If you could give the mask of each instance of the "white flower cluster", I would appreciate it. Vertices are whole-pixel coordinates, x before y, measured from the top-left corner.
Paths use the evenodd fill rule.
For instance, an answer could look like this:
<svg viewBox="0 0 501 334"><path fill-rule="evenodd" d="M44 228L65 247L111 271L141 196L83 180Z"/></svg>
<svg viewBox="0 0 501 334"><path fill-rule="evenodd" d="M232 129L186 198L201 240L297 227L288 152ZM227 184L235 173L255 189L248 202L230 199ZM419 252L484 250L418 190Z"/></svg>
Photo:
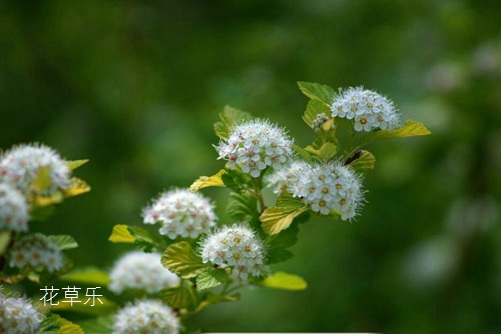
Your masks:
<svg viewBox="0 0 501 334"><path fill-rule="evenodd" d="M219 154L219 159L223 159L228 160L227 167L234 170L239 165L243 172L250 175L255 178L259 177L264 169L269 166L276 168L288 162L291 158L293 154L291 146L293 142L283 129L266 121L260 120L252 120L240 124L235 127L229 136L228 140L220 142L216 148Z"/></svg>
<svg viewBox="0 0 501 334"><path fill-rule="evenodd" d="M29 266L35 269L43 268L50 272L53 272L62 269L64 264L64 258L60 248L56 244L43 234L36 233L34 234L28 235L16 241L13 245L10 252L10 266L21 269L27 266Z"/></svg>
<svg viewBox="0 0 501 334"><path fill-rule="evenodd" d="M42 189L41 195L50 195L59 189L64 189L68 186L70 179L70 169L62 158L55 151L48 147L43 145L22 145L12 149L4 154L0 158L0 182L8 183L15 187L25 194L29 192L40 171L45 168L49 175L50 183L46 189Z"/></svg>
<svg viewBox="0 0 501 334"><path fill-rule="evenodd" d="M116 262L110 274L110 279L109 290L117 294L127 289L137 289L144 290L149 293L155 293L166 288L177 286L180 280L179 277L172 273L161 265L161 255L156 253L145 253L138 251L133 251L126 254Z"/></svg>
<svg viewBox="0 0 501 334"><path fill-rule="evenodd" d="M350 168L334 163L311 165L304 163L290 183L289 190L294 197L302 198L309 205L314 212L318 212L324 215L330 214L331 210L341 213L341 219L346 220L354 218L357 212L357 208L363 200L363 196L362 185L358 176Z"/></svg>
<svg viewBox="0 0 501 334"><path fill-rule="evenodd" d="M0 333L11 334L34 334L39 332L41 321L42 323L42 314L37 310L33 306L30 302L23 298L5 298L0 292Z"/></svg>
<svg viewBox="0 0 501 334"><path fill-rule="evenodd" d="M139 333L144 334L177 334L179 331L179 321L178 319L170 307L156 300L150 300L140 300L131 305L129 305L117 312L115 316L114 329L114 334L135 334Z"/></svg>
<svg viewBox="0 0 501 334"><path fill-rule="evenodd" d="M5 183L0 183L0 231L6 230L11 231L28 231L28 220L29 216L28 211L28 206L24 197L18 190Z"/></svg>
<svg viewBox="0 0 501 334"><path fill-rule="evenodd" d="M350 119L354 119L354 129L357 131L370 131L377 128L384 130L389 129L393 129L398 126L400 118L396 108L393 102L385 97L371 90L365 90L361 87L347 89L342 92L340 97L336 98L331 107L332 116Z"/></svg>
<svg viewBox="0 0 501 334"><path fill-rule="evenodd" d="M274 193L278 195L279 194L289 189L289 185L292 183L296 176L301 170L305 165L303 162L297 161L293 161L289 166L285 166L276 170L270 174L265 177L265 183L272 188Z"/></svg>
<svg viewBox="0 0 501 334"><path fill-rule="evenodd" d="M257 278L262 272L264 265L265 250L262 242L250 228L237 224L232 226L225 226L218 231L208 236L201 244L201 248L202 258L204 263L210 262L216 265L225 267L228 266L232 268L232 274L244 281L248 279L249 274Z"/></svg>
<svg viewBox="0 0 501 334"><path fill-rule="evenodd" d="M158 222L162 223L162 227L159 230L160 234L169 236L169 238L174 239L179 236L184 237L196 238L201 234L207 233L215 224L216 216L213 210L214 208L208 199L197 193L192 193L190 190L178 189L163 193L157 200L143 210L143 222L146 224L154 224Z"/></svg>

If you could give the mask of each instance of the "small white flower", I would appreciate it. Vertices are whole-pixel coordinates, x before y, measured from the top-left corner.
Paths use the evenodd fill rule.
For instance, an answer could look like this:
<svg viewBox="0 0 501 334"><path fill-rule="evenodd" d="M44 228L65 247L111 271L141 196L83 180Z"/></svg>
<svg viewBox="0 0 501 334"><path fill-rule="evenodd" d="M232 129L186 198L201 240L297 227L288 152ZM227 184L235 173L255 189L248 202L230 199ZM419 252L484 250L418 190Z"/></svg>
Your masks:
<svg viewBox="0 0 501 334"><path fill-rule="evenodd" d="M227 266L231 267L233 276L244 281L248 279L249 275L256 277L260 276L264 267L265 250L262 242L255 233L249 228L240 224L236 224L232 226L225 226L219 230L208 236L201 243L201 250L202 258L204 263L210 262L216 265L225 267Z"/></svg>
<svg viewBox="0 0 501 334"><path fill-rule="evenodd" d="M288 162L293 157L292 146L293 142L287 135L283 129L266 121L260 120L252 120L237 125L230 134L228 140L220 142L216 149L218 151L220 159L228 160L227 167L234 170L239 165L243 172L250 175L255 178L259 177L264 169L270 166L277 168Z"/></svg>
<svg viewBox="0 0 501 334"><path fill-rule="evenodd" d="M349 168L339 164L331 163L312 165L306 163L302 163L297 170L294 177L289 179L289 183L288 191L295 197L301 198L310 206L313 211L327 216L332 211L340 212L342 221L354 218L360 205L363 200L363 193L361 181L357 175Z"/></svg>
<svg viewBox="0 0 501 334"><path fill-rule="evenodd" d="M355 131L364 131L368 132L374 129L394 129L399 125L400 117L393 102L387 98L371 90L364 90L362 86L348 89L342 91L340 96L332 103L331 108L332 117L337 117L350 119L354 119L354 127Z"/></svg>
<svg viewBox="0 0 501 334"><path fill-rule="evenodd" d="M293 161L290 165L277 169L270 174L265 176L265 182L268 186L272 188L275 194L279 194L285 191L288 191L291 181L301 170L305 164L303 162Z"/></svg>
<svg viewBox="0 0 501 334"><path fill-rule="evenodd" d="M126 289L137 289L144 290L149 293L155 293L166 288L177 286L180 280L179 277L172 273L161 265L161 255L156 253L145 253L138 251L133 251L126 254L117 261L111 271L109 289L117 295Z"/></svg>
<svg viewBox="0 0 501 334"><path fill-rule="evenodd" d="M53 272L62 269L64 264L64 258L60 248L56 244L43 234L37 233L28 235L16 241L10 251L10 266L21 269L26 266L30 266L34 269L45 269L50 272Z"/></svg>
<svg viewBox="0 0 501 334"><path fill-rule="evenodd" d="M13 231L28 231L28 206L24 197L17 189L5 183L0 183L0 231L4 230Z"/></svg>
<svg viewBox="0 0 501 334"><path fill-rule="evenodd" d="M185 237L196 238L201 234L207 233L215 224L216 217L213 206L208 199L197 193L182 189L169 191L164 193L149 206L143 209L143 222L146 224L154 224L159 222L163 225L159 230L159 234L166 235L172 239L179 237Z"/></svg>
<svg viewBox="0 0 501 334"><path fill-rule="evenodd" d="M23 298L10 298L0 297L0 333L15 334L34 334L39 332L41 322L43 317L41 313L33 307L33 305L27 300Z"/></svg>
<svg viewBox="0 0 501 334"><path fill-rule="evenodd" d="M150 300L137 300L132 304L125 307L116 314L113 328L115 334L135 334L139 333L144 334L177 334L179 331L179 320L170 307L157 300Z"/></svg>
<svg viewBox="0 0 501 334"><path fill-rule="evenodd" d="M29 193L32 188L33 183L43 168L47 169L50 181L50 183L46 189L42 189L41 195L52 195L56 190L67 188L70 180L70 169L62 158L52 149L43 145L20 145L3 154L0 158L0 182L8 183L18 189L25 194Z"/></svg>

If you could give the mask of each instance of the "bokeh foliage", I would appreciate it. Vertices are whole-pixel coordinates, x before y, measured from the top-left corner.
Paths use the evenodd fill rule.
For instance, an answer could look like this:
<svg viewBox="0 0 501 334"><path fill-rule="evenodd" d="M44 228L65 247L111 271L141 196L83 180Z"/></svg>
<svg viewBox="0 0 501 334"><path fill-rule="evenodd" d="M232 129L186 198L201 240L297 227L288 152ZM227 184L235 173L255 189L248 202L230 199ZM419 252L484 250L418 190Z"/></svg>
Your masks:
<svg viewBox="0 0 501 334"><path fill-rule="evenodd" d="M501 330L501 229L499 201L501 194L501 29L499 23L501 3L495 0L395 1L378 0L226 1L96 1L72 2L56 0L23 2L7 1L0 3L0 148L7 149L15 143L41 141L61 152L69 160L86 157L91 161L79 170L79 176L92 186L92 192L62 205L50 223L39 228L48 234L72 234L81 246L68 252L78 266L93 265L108 268L125 249L106 241L114 224L140 224L139 212L152 196L172 186L188 187L198 176L215 174L222 165L211 145L218 142L211 127L226 104L285 125L301 145L313 137L301 120L307 100L297 89L296 81L322 82L334 87L363 85L390 96L400 108L404 119L411 118L427 124L434 136L374 144L370 148L378 158L375 171L366 176L367 200L362 216L354 223L320 220L301 226L301 240L293 249L296 257L280 266L281 270L297 272L308 280L308 289L302 292L248 291L237 304L216 306L199 314L190 326L208 331L371 331L403 333L455 333L496 332ZM206 191L216 200L225 196L223 188ZM219 206L221 220L228 219Z"/></svg>

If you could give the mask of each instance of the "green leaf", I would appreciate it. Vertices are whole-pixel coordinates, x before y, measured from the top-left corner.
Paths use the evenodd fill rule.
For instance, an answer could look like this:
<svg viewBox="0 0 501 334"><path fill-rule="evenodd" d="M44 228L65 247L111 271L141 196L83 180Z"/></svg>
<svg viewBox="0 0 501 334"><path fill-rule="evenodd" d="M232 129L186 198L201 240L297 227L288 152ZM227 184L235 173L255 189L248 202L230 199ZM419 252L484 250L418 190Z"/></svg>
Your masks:
<svg viewBox="0 0 501 334"><path fill-rule="evenodd" d="M227 211L230 216L236 221L247 221L251 217L257 214L257 198L247 193L242 194L231 192L229 196L228 201Z"/></svg>
<svg viewBox="0 0 501 334"><path fill-rule="evenodd" d="M70 179L70 184L65 190L64 188L63 193L64 197L71 197L80 195L88 192L92 189L91 188L86 182L78 178L74 177Z"/></svg>
<svg viewBox="0 0 501 334"><path fill-rule="evenodd" d="M267 260L267 264L273 264L277 263L284 262L290 259L294 256L292 252L284 248L272 248L274 249L269 249L267 255L268 256Z"/></svg>
<svg viewBox="0 0 501 334"><path fill-rule="evenodd" d="M101 286L107 286L110 282L109 276L106 271L100 269L94 268L84 268L86 269L74 270L71 272L60 277L59 279L63 281L67 281L77 283L88 285Z"/></svg>
<svg viewBox="0 0 501 334"><path fill-rule="evenodd" d="M288 228L296 217L307 211L308 207L298 199L292 197L290 194L282 193L277 200L276 206L268 208L264 211L260 217L264 231L267 233L272 235L277 234L281 231Z"/></svg>
<svg viewBox="0 0 501 334"><path fill-rule="evenodd" d="M333 101L336 94L334 90L329 86L316 83L307 82L303 82L299 81L298 84L299 88L303 93L305 95L311 99L316 99L322 101L328 105L332 104Z"/></svg>
<svg viewBox="0 0 501 334"><path fill-rule="evenodd" d="M208 292L205 298L199 305L195 312L197 312L208 306L218 303L225 302L231 302L238 301L240 298L240 294L228 295L221 295Z"/></svg>
<svg viewBox="0 0 501 334"><path fill-rule="evenodd" d="M116 303L110 300L103 296L95 297L94 306L92 306L93 298L91 297L85 297L85 289L78 290L83 296L72 300L63 298L56 300L60 303L57 305L51 306L51 309L57 311L68 311L90 315L98 316L101 315L105 315L113 313L116 311L117 307ZM73 300L73 304L69 302ZM65 294L61 292L64 295Z"/></svg>
<svg viewBox="0 0 501 334"><path fill-rule="evenodd" d="M346 161L345 165L349 165L354 169L361 172L365 172L374 169L376 160L374 156L371 152L365 150L361 150L361 151L354 152L356 153Z"/></svg>
<svg viewBox="0 0 501 334"><path fill-rule="evenodd" d="M83 334L85 333L81 327L77 325L72 322L60 317L58 321L60 326L59 331L58 329L57 334Z"/></svg>
<svg viewBox="0 0 501 334"><path fill-rule="evenodd" d="M202 176L197 179L190 187L190 190L193 192L199 191L201 189L208 187L223 187L225 186L221 177L227 172L223 169L218 172L218 173L214 175L209 177L207 176Z"/></svg>
<svg viewBox="0 0 501 334"><path fill-rule="evenodd" d="M108 240L114 243L134 243L136 239L135 238L130 232L127 225L120 224L113 226L113 230Z"/></svg>
<svg viewBox="0 0 501 334"><path fill-rule="evenodd" d="M258 283L258 285L269 288L279 289L286 290L292 290L296 291L303 290L307 288L307 283L304 279L297 275L285 273L286 272L276 272L276 273L266 278L262 281Z"/></svg>
<svg viewBox="0 0 501 334"><path fill-rule="evenodd" d="M210 271L204 272L198 275L196 279L196 286L199 291L210 288L215 287L224 283L228 281L228 275L224 269L215 269Z"/></svg>
<svg viewBox="0 0 501 334"><path fill-rule="evenodd" d="M211 264L204 264L201 257L193 250L189 243L184 241L172 244L168 247L162 256L161 261L162 265L182 278L186 279L194 277L203 272L212 268Z"/></svg>
<svg viewBox="0 0 501 334"><path fill-rule="evenodd" d="M48 238L53 242L62 250L77 248L78 247L78 243L76 241L72 236L68 235L49 235Z"/></svg>
<svg viewBox="0 0 501 334"><path fill-rule="evenodd" d="M79 324L86 333L93 334L108 334L112 333L112 330L115 318L114 315L110 315L106 316L102 316L90 320L84 321L79 322Z"/></svg>
<svg viewBox="0 0 501 334"><path fill-rule="evenodd" d="M221 121L214 124L214 128L216 135L222 139L229 139L229 134L233 129L234 126L239 123L252 119L252 114L233 108L229 106L225 106L223 112L219 114Z"/></svg>
<svg viewBox="0 0 501 334"><path fill-rule="evenodd" d="M56 191L51 195L49 196L35 195L34 199L34 203L36 207L44 207L52 205L61 203L64 199L64 194L60 191Z"/></svg>
<svg viewBox="0 0 501 334"><path fill-rule="evenodd" d="M422 123L411 120L407 120L405 126L395 130L382 130L371 133L362 138L361 144L364 144L375 141L389 138L408 137L430 135L431 133Z"/></svg>
<svg viewBox="0 0 501 334"><path fill-rule="evenodd" d="M241 185L234 171L230 171L222 175L222 180L225 186L227 187L233 191L238 193L242 192L243 187Z"/></svg>
<svg viewBox="0 0 501 334"><path fill-rule="evenodd" d="M66 164L70 170L74 170L80 167L90 161L87 159L83 159L81 160L66 161Z"/></svg>
<svg viewBox="0 0 501 334"><path fill-rule="evenodd" d="M127 228L130 233L135 240L135 244L145 251L151 252L154 248L158 248L163 242L161 238L158 236L141 227L135 226L127 226Z"/></svg>
<svg viewBox="0 0 501 334"><path fill-rule="evenodd" d="M165 300L171 307L181 309L185 309L192 310L196 309L200 302L200 298L196 289L190 281L182 280L179 286L175 288L171 288L164 290L164 294Z"/></svg>
<svg viewBox="0 0 501 334"><path fill-rule="evenodd" d="M307 105L306 110L302 118L304 118L303 119L307 125L313 128L313 124L315 119L318 115L323 113L327 115L328 117L331 114L329 104L318 99L313 99L309 101Z"/></svg>
<svg viewBox="0 0 501 334"><path fill-rule="evenodd" d="M268 248L268 264L283 262L292 258L293 254L287 249L295 244L298 240L297 236L299 231L298 224L294 222L288 229L284 230L280 233L272 236L268 236L267 240Z"/></svg>
<svg viewBox="0 0 501 334"><path fill-rule="evenodd" d="M306 151L316 156L323 161L327 161L331 159L337 152L337 148L339 148L334 143L328 142L324 142L318 149L313 146L310 145L305 148Z"/></svg>
<svg viewBox="0 0 501 334"><path fill-rule="evenodd" d="M44 166L38 169L36 177L32 183L32 185L36 190L37 193L41 193L49 189L51 185L50 169L48 166Z"/></svg>

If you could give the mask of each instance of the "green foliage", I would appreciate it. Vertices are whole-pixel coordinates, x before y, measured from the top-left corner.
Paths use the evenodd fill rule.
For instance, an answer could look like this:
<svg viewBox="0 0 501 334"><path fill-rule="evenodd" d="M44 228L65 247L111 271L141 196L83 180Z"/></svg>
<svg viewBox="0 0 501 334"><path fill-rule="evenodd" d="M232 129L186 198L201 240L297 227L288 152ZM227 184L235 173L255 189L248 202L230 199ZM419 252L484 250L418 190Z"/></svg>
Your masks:
<svg viewBox="0 0 501 334"><path fill-rule="evenodd" d="M83 334L85 333L81 327L67 320L56 314L52 314L49 316L44 318L43 322L42 322L40 330L40 334Z"/></svg>
<svg viewBox="0 0 501 334"><path fill-rule="evenodd" d="M307 288L307 284L304 279L297 275L290 274L283 272L277 272L272 275L267 277L262 281L258 283L258 285L269 288L277 289L298 291L303 290Z"/></svg>
<svg viewBox="0 0 501 334"><path fill-rule="evenodd" d="M94 306L92 306L92 298L90 301L88 297L81 297L73 299L73 305L68 302L59 302L59 304L51 306L51 310L60 311L72 312L96 316L101 316L111 314L117 310L117 304L113 301L103 296L99 296L101 297L96 297Z"/></svg>
<svg viewBox="0 0 501 334"><path fill-rule="evenodd" d="M119 224L120 225L115 225L113 228L112 233L108 239L110 241L114 243L134 243L136 239L135 238L130 232L127 225Z"/></svg>
<svg viewBox="0 0 501 334"><path fill-rule="evenodd" d="M200 297L196 288L190 281L186 280L181 280L180 285L175 288L171 288L164 290L164 297L166 302L173 307L179 309L185 309L193 311L197 308L200 302Z"/></svg>
<svg viewBox="0 0 501 334"><path fill-rule="evenodd" d="M293 197L286 193L282 193L277 200L276 205L277 206L268 208L264 211L260 217L264 231L267 233L272 235L277 234L281 231L288 228L296 217L309 210L307 206L298 199Z"/></svg>
<svg viewBox="0 0 501 334"><path fill-rule="evenodd" d="M307 82L303 82L299 81L298 83L299 89L308 97L313 100L318 100L322 102L328 106L332 103L336 95L335 91L329 86L316 83ZM307 124L311 126L306 120Z"/></svg>
<svg viewBox="0 0 501 334"><path fill-rule="evenodd" d="M236 221L250 221L255 214L256 216L257 202L256 197L248 193L238 194L240 193L231 192L228 198L227 213Z"/></svg>
<svg viewBox="0 0 501 334"><path fill-rule="evenodd" d="M313 127L313 123L317 115L322 114L330 115L330 108L328 104L322 100L315 98L311 98L313 99L309 101L307 105L306 110L303 116L303 119L308 126Z"/></svg>
<svg viewBox="0 0 501 334"><path fill-rule="evenodd" d="M376 141L384 139L393 138L401 138L406 137L419 136L430 135L431 133L422 123L411 120L408 120L404 126L398 129L394 130L381 130L370 133L362 139L361 144L365 144Z"/></svg>
<svg viewBox="0 0 501 334"><path fill-rule="evenodd" d="M228 276L227 272L223 269L216 269L204 272L203 272L197 276L196 281L196 286L199 291L212 288L220 285L228 281Z"/></svg>
<svg viewBox="0 0 501 334"><path fill-rule="evenodd" d="M74 170L89 162L89 160L87 159L82 159L80 160L66 161L66 163L68 167L70 170Z"/></svg>
<svg viewBox="0 0 501 334"><path fill-rule="evenodd" d="M196 312L197 312L211 305L224 302L234 302L239 300L240 298L240 294L225 295L210 293L212 292L208 292L198 306L197 310L196 308Z"/></svg>
<svg viewBox="0 0 501 334"><path fill-rule="evenodd" d="M51 235L47 237L58 246L61 250L72 249L78 247L78 243L76 241L72 236L68 235Z"/></svg>
<svg viewBox="0 0 501 334"><path fill-rule="evenodd" d="M188 242L184 241L172 244L168 247L162 256L161 263L165 267L182 278L187 279L194 277L203 272L209 270L211 266L202 262L202 258L195 252Z"/></svg>
<svg viewBox="0 0 501 334"><path fill-rule="evenodd" d="M201 189L208 187L221 187L225 186L222 180L222 176L227 172L223 169L214 175L209 177L205 176L201 176L190 186L190 190L194 192L198 191Z"/></svg>
<svg viewBox="0 0 501 334"><path fill-rule="evenodd" d="M349 165L354 169L357 171L362 172L366 172L370 170L374 169L376 160L373 154L368 151L364 150L362 150L354 153L354 155L348 159L345 163L345 164Z"/></svg>
<svg viewBox="0 0 501 334"><path fill-rule="evenodd" d="M267 238L268 250L268 263L271 264L283 262L293 257L293 255L288 249L297 243L298 239L298 234L299 230L298 225L295 221L286 229L277 234L273 235L269 235Z"/></svg>
<svg viewBox="0 0 501 334"><path fill-rule="evenodd" d="M75 283L79 283L87 285L102 286L107 286L110 282L109 276L108 276L107 272L97 268L86 268L74 270L64 275L59 278L61 280Z"/></svg>

